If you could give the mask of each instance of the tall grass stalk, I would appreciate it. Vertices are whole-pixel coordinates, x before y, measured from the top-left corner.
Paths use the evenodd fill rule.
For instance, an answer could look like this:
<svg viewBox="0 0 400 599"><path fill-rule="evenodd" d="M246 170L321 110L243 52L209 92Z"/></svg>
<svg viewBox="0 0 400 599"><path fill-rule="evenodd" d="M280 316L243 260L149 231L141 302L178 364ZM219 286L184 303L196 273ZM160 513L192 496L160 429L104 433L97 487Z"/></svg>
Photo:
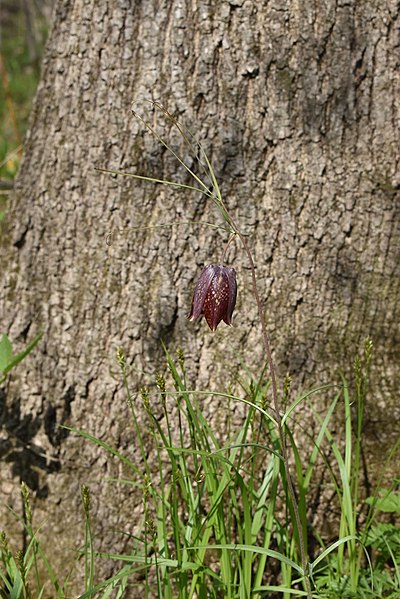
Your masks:
<svg viewBox="0 0 400 599"><path fill-rule="evenodd" d="M87 591L93 588L94 576L94 549L92 529L90 512L91 504L90 489L84 484L81 489L82 505L83 505L85 520L85 536L84 553L85 569L84 578L85 590Z"/></svg>

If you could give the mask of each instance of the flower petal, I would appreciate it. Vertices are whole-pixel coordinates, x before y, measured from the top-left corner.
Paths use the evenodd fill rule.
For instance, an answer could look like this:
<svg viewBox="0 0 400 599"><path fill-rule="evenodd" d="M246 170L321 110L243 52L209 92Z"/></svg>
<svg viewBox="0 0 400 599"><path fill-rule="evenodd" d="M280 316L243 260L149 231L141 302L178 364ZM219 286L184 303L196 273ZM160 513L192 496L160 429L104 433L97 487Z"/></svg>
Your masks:
<svg viewBox="0 0 400 599"><path fill-rule="evenodd" d="M204 268L195 287L192 304L191 311L187 318L192 321L198 318L203 312L203 308L205 299L211 283L212 279L214 275L214 265L209 265Z"/></svg>
<svg viewBox="0 0 400 599"><path fill-rule="evenodd" d="M214 270L214 274L206 296L204 302L203 312L206 320L211 330L214 331L222 319L225 319L225 315L228 307L229 299L229 281L224 271L224 267L216 266Z"/></svg>
<svg viewBox="0 0 400 599"><path fill-rule="evenodd" d="M226 324L231 326L232 315L235 307L237 296L237 290L236 273L233 268L225 267L225 274L227 278L229 287L229 293L228 304L226 312L223 319Z"/></svg>

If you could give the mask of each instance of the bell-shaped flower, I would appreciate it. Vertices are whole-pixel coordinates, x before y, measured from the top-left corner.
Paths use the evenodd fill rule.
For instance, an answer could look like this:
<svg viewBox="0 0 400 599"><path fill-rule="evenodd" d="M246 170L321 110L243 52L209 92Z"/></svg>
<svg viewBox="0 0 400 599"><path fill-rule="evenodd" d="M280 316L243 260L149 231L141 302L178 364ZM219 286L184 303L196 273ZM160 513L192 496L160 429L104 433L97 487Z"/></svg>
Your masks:
<svg viewBox="0 0 400 599"><path fill-rule="evenodd" d="M232 314L236 303L237 291L236 274L234 269L221 265L214 265L210 264L204 268L195 287L191 311L188 317L191 321L195 320L203 314L211 330L214 331L222 319L227 325L231 325Z"/></svg>

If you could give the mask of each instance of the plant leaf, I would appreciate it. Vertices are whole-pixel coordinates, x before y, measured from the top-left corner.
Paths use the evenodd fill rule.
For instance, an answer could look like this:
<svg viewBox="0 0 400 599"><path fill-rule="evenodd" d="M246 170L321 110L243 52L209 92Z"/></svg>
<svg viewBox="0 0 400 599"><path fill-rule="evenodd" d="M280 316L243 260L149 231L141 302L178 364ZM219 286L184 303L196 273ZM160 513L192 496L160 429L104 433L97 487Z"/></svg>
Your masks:
<svg viewBox="0 0 400 599"><path fill-rule="evenodd" d="M0 364L0 370L6 375L14 366L20 362L30 353L40 340L44 333L40 333L28 344L24 350L13 356L11 344L7 336L3 334L2 342L1 340L0 345L3 343L4 337L6 337L5 348L5 356L8 356L8 362L3 369ZM1 348L0 350L0 357L1 355ZM6 346L8 342L8 347ZM11 350L11 354L9 353Z"/></svg>
<svg viewBox="0 0 400 599"><path fill-rule="evenodd" d="M5 373L7 368L12 361L13 355L12 349L12 345L7 335L3 334L0 340L0 371Z"/></svg>
<svg viewBox="0 0 400 599"><path fill-rule="evenodd" d="M366 500L367 503L374 506L376 510L383 512L392 513L400 513L400 493L390 492L386 496L382 498L368 497Z"/></svg>

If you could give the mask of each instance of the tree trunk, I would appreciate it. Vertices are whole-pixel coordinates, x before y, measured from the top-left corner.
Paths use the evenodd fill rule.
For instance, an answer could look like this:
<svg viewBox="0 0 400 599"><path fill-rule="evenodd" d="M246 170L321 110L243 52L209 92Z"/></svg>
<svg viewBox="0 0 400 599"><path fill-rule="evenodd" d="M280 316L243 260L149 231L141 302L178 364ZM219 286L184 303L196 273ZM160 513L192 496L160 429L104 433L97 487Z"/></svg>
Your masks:
<svg viewBox="0 0 400 599"><path fill-rule="evenodd" d="M194 285L204 264L221 262L227 237L223 232L187 221L223 222L212 204L199 194L96 172L95 166L190 183L184 169L131 114L131 101L178 153L191 160L176 130L145 102L157 99L194 133L210 156L226 202L252 248L280 381L289 370L297 389L326 381L338 383L338 371L348 369L367 334L375 342L374 389L368 403L372 463L382 463L382 445L400 414L393 395L399 384L399 120L399 4L397 0L353 2L273 0L261 3L239 0L218 2L58 0L15 196L7 218L9 234L3 237L1 324L12 340L23 343L41 329L45 334L39 346L10 376L2 396L3 452L2 500L19 509L18 481L23 480L32 488L36 522L44 521L53 557L66 567L73 548L82 545L81 484L90 484L94 499L96 549L119 550L122 530L128 531L141 514L142 496L103 481L121 475L118 464L93 445L59 427L67 423L118 447L134 459L136 450L132 427L127 425L126 399L114 359L116 347L123 346L131 366L130 384L134 392L144 383L153 389L153 373L164 368L161 339L171 348L183 347L193 388L225 389L246 363L257 373L265 362L247 258L237 243L230 246L227 262L237 270L239 293L233 329L222 324L213 335L204 323L187 322ZM210 398L206 407L218 428L227 416L222 403ZM136 229L173 222L173 227ZM11 516L4 515L6 530L13 526Z"/></svg>

